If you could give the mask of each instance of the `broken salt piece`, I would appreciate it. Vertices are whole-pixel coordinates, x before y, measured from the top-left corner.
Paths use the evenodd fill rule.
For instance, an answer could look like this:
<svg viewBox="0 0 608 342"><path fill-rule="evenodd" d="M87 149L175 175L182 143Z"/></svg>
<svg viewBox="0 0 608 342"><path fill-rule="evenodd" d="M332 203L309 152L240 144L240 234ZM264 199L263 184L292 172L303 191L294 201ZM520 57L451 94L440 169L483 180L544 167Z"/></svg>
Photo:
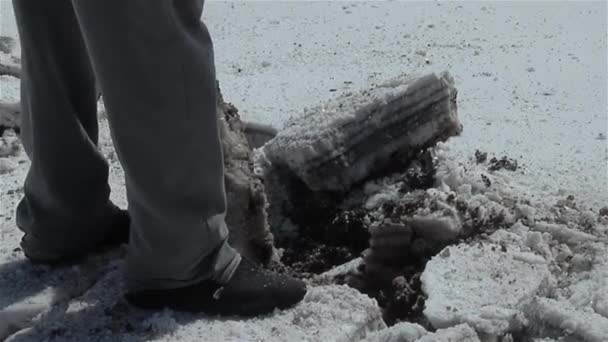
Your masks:
<svg viewBox="0 0 608 342"><path fill-rule="evenodd" d="M544 284L551 276L546 263L538 264L539 259L530 253L526 254L516 252L514 247L504 252L500 245L489 243L472 246L465 243L450 247L449 257L435 256L429 261L420 279L424 293L428 296L423 313L433 326L439 329L466 322L478 331L495 336L510 332L511 328L520 326L520 318L518 314L526 300L535 296ZM459 309L457 313L446 309L446 306L454 307ZM454 268L459 271L450 273ZM445 277L449 272L450 278Z"/></svg>

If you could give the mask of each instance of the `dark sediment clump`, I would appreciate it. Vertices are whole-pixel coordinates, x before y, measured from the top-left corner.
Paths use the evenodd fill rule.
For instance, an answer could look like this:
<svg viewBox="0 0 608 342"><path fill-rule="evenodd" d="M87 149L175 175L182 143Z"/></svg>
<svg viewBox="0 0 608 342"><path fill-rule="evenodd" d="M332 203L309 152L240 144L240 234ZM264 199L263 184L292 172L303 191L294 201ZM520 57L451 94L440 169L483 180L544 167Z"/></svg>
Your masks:
<svg viewBox="0 0 608 342"><path fill-rule="evenodd" d="M504 156L500 159L498 159L494 157L490 160L490 165L488 169L490 171L497 171L503 169L510 171L516 171L518 168L518 164L517 160L508 158Z"/></svg>
<svg viewBox="0 0 608 342"><path fill-rule="evenodd" d="M432 327L422 314L426 297L422 291L420 277L424 269L424 265L413 273L401 275L394 279L388 292L383 291L379 292L376 298L381 304L380 305L383 309L383 319L390 326L402 321L413 322L422 325L428 330L432 330Z"/></svg>
<svg viewBox="0 0 608 342"><path fill-rule="evenodd" d="M396 231L395 236L388 238L394 240L397 246L379 246L375 245L363 253L363 261L359 267L345 277L345 283L376 299L383 310L383 318L388 325L393 325L401 321L415 322L426 326L422 312L426 298L421 288L420 276L427 262L432 256L429 249L419 240L413 241L411 248L404 248L398 244L403 243L403 230L400 237Z"/></svg>
<svg viewBox="0 0 608 342"><path fill-rule="evenodd" d="M518 161L514 159L508 158L506 155L501 158L492 157L489 161L488 171L492 172L504 169L510 171L515 171L519 168ZM476 150L474 154L475 160L477 164L482 164L488 162L488 153L480 150Z"/></svg>
<svg viewBox="0 0 608 342"><path fill-rule="evenodd" d="M281 260L289 269L288 273L297 275L300 277L307 278L316 274L320 274L334 267L348 262L356 257L348 247L340 246L331 246L316 242L310 239L305 240L286 248Z"/></svg>
<svg viewBox="0 0 608 342"><path fill-rule="evenodd" d="M423 189L427 189L433 186L435 181L435 168L431 149L426 149L419 153L415 159L405 168L405 176L403 180L403 184L399 191L403 193L415 190Z"/></svg>
<svg viewBox="0 0 608 342"><path fill-rule="evenodd" d="M278 245L284 249L281 261L293 271L302 276L307 277L327 271L334 267L355 259L367 247L369 235L365 221L365 214L363 210L343 211L338 211L334 208L326 207L327 211L306 217L306 221L295 221L304 224L300 226L298 237L294 239L278 241Z"/></svg>
<svg viewBox="0 0 608 342"><path fill-rule="evenodd" d="M476 150L475 153L475 157L477 164L485 163L487 160L488 155L487 152L483 152L479 150Z"/></svg>

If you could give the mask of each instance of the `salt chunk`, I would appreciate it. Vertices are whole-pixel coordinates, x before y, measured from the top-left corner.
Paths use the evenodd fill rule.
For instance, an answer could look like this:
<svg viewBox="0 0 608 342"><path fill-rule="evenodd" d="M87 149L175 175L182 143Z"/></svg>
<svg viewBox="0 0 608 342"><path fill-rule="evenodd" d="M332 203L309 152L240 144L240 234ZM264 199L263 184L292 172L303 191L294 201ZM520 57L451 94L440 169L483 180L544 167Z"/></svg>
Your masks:
<svg viewBox="0 0 608 342"><path fill-rule="evenodd" d="M519 253L515 249L504 252L500 245L488 243L472 246L464 244L452 246L448 257L435 256L427 264L421 277L422 289L428 296L423 313L433 326L439 329L449 327L461 323L467 323L480 332L497 336L508 332L509 327L520 326L518 313L526 301L540 291L544 283L551 275L546 263L539 263L540 259L530 253L526 254ZM449 272L450 278L444 277ZM450 273L452 269L457 271ZM485 312L481 308L487 308Z"/></svg>

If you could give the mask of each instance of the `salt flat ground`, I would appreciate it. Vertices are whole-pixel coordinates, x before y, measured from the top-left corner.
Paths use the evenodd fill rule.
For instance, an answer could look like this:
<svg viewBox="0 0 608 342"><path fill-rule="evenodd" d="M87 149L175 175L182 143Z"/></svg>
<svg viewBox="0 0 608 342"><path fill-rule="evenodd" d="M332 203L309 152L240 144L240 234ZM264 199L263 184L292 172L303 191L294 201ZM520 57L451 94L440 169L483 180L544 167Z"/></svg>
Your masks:
<svg viewBox="0 0 608 342"><path fill-rule="evenodd" d="M468 164L476 148L497 156L507 155L518 160L522 168L508 179L515 179L521 194L538 201L573 195L578 203L596 210L608 204L607 91L607 2L408 2L404 1L332 2L252 1L234 2L209 1L203 17L215 41L217 72L225 98L236 105L245 120L270 124L280 129L289 117L297 116L304 108L397 75L448 70L454 75L459 92L458 107L464 129L463 136L449 140L449 160ZM26 158L21 154L9 158L18 167L2 176L0 183L0 210L3 218L0 234L1 304L0 327L12 332L28 325L31 318L44 311L40 332L68 339L55 325L99 317L108 320L92 330L75 323L73 340L82 339L87 332L103 341L115 317L132 322L141 316L126 315L110 303L117 293L112 285L121 263L115 259L108 266L90 265L53 274L44 269L28 266L16 251L20 236L13 223L14 207L20 196L19 188L28 166L17 162ZM366 331L378 329L377 314L368 300L346 289L315 289L303 307L255 322L237 321L224 326L222 322L196 323L170 313L146 318L141 328L134 323L135 334L122 334L124 339L233 339L246 338L286 340L291 337L319 340L347 340L364 336ZM606 297L590 297L589 293L608 292L607 259L598 257L590 261L595 275L573 277L588 296L579 296L561 311L542 301L535 304L540 312L550 312L556 317L573 317L567 328L582 340L602 340L601 328L608 313ZM0 35L17 36L10 1L0 0ZM18 100L18 81L0 76L0 100ZM123 187L117 170L111 175L115 201L124 206ZM37 332L25 329L13 341L38 340ZM595 335L584 335L586 322L597 322ZM598 314L592 320L576 311L590 308ZM468 320L437 317L438 321L455 325ZM108 152L111 148L106 129L101 145ZM594 298L607 307L587 303L579 298ZM433 264L438 271L446 267L439 261ZM476 321L467 321L480 333Z"/></svg>
<svg viewBox="0 0 608 342"><path fill-rule="evenodd" d="M527 167L532 186L545 190L564 189L591 207L602 207L608 198L607 139L602 139L608 128L606 2L443 2L377 1L354 2L332 1L246 1L238 2L208 1L203 16L214 38L218 76L226 98L237 106L246 120L271 124L279 128L291 116L298 115L302 110L345 92L388 79L398 74L448 70L454 75L459 92L459 111L465 130L462 137L452 141L454 148L469 155L477 148L516 158ZM17 36L10 1L2 0L0 4L0 34Z"/></svg>

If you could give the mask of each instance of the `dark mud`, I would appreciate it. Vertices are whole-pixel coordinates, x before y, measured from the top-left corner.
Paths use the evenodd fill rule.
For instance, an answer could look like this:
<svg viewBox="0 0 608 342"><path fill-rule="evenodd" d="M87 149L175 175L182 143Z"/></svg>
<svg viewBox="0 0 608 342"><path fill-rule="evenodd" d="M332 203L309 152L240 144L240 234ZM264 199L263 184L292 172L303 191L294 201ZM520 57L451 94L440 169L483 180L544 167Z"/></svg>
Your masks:
<svg viewBox="0 0 608 342"><path fill-rule="evenodd" d="M288 245L283 246L284 250L282 258L283 267L278 271L300 277L309 278L329 270L336 266L344 264L364 254L369 245L369 233L361 211L348 211L335 216L332 221L310 237L296 239ZM420 276L427 262L433 255L429 252L406 258L404 265L395 265L393 269L382 272L381 276L373 272L369 272L369 266L362 263L355 272L334 278L334 283L341 284L346 284L377 300L383 311L383 318L388 325L393 325L401 321L415 322L421 324L430 329L422 314L424 307L425 296L421 289Z"/></svg>
<svg viewBox="0 0 608 342"><path fill-rule="evenodd" d="M362 203L349 203L349 208L344 208L345 195L330 193L312 193L302 184L294 182L289 190L296 193L300 196L290 196L295 199L290 217L299 229L297 237L277 239L277 246L283 249L282 264L272 266L275 270L295 276L311 279L315 276L370 252L369 216L370 212L364 209ZM415 322L431 329L422 314L425 298L421 288L420 276L427 262L441 247L430 248L420 239L416 239L410 249L401 249L400 253L406 251L401 263L385 266L391 269L377 272L379 265L368 265L364 262L353 273L336 277L333 281L338 284L346 284L376 299L383 310L384 320L389 326L401 321ZM431 153L427 151L419 154L417 159L405 167L396 163L390 172L401 170L403 186L399 191L404 194L410 193L423 194L425 189L432 187L434 183L435 170ZM397 205L386 203L382 209L396 218L412 214L424 204L422 196L404 196L408 198Z"/></svg>
<svg viewBox="0 0 608 342"><path fill-rule="evenodd" d="M492 172L497 171L503 169L510 171L516 171L519 167L517 160L506 157L508 156L504 156L499 159L493 156L489 161L488 171ZM480 150L476 150L474 154L476 163L481 164L488 162L488 153Z"/></svg>
<svg viewBox="0 0 608 342"><path fill-rule="evenodd" d="M283 263L293 271L305 277L309 277L329 270L336 266L343 264L358 257L368 245L369 236L368 227L364 222L365 212L361 211L347 211L336 213L332 216L328 214L315 216L323 222L315 226L309 225L301 226L300 237L283 244L284 252L282 258Z"/></svg>
<svg viewBox="0 0 608 342"><path fill-rule="evenodd" d="M424 305L426 298L421 288L420 276L424 269L424 265L413 273L401 275L395 278L389 287L379 287L371 288L368 294L376 299L383 310L383 318L386 324L391 326L397 323L406 321L420 324L428 330L434 330L423 314Z"/></svg>

